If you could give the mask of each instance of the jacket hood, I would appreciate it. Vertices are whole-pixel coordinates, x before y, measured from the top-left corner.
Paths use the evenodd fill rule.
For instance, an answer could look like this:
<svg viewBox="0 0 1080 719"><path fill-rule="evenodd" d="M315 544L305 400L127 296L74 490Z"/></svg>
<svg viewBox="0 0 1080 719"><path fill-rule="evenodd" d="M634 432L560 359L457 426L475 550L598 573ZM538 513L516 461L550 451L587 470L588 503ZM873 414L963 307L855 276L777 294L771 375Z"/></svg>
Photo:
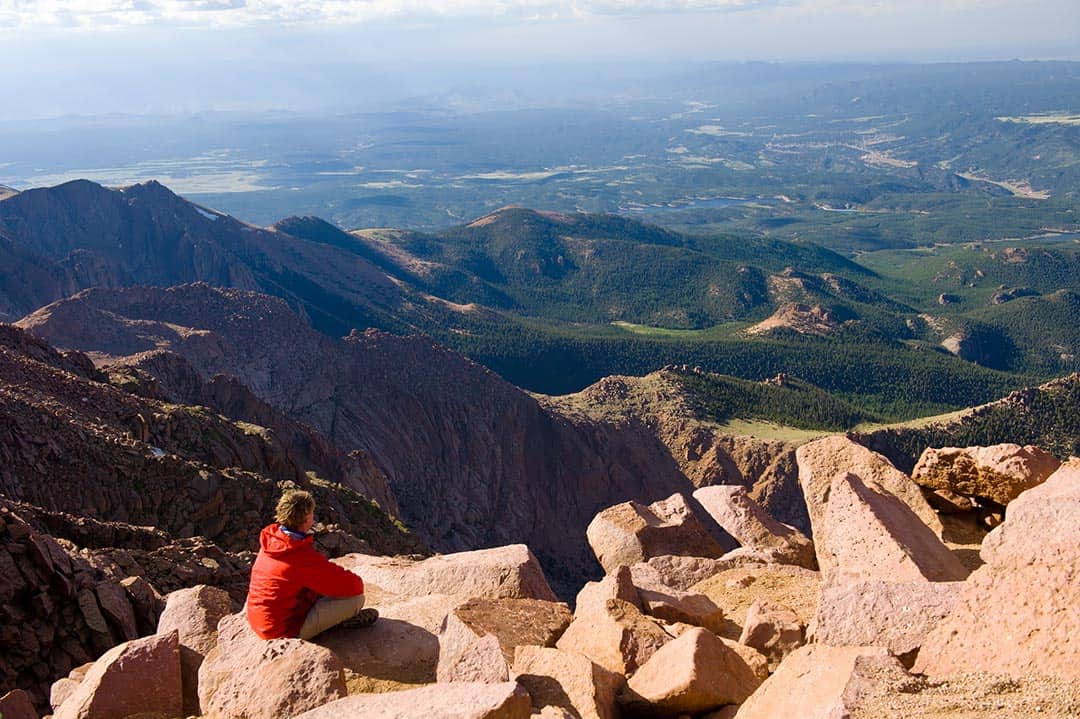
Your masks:
<svg viewBox="0 0 1080 719"><path fill-rule="evenodd" d="M301 540L294 539L283 532L280 525L276 523L263 528L260 535L260 546L262 551L269 556L277 557L309 548L313 543L313 537L310 535Z"/></svg>

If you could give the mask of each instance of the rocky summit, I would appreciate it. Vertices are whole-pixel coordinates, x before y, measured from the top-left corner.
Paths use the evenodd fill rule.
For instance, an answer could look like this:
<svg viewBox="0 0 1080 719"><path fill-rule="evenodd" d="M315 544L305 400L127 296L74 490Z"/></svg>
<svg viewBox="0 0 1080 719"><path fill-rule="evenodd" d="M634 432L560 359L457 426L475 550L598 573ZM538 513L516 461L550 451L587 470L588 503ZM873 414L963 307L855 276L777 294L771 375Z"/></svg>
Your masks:
<svg viewBox="0 0 1080 719"><path fill-rule="evenodd" d="M117 190L76 182L0 200L0 319L0 385L0 717L413 718L778 719L792 717L983 719L1079 716L1080 462L1064 429L1076 378L1015 394L945 426L889 428L859 435L772 427L774 440L741 435L715 405L731 393L797 391L801 407L865 420L822 391L781 374L766 382L729 381L699 368L671 365L641 376L609 376L569 396L534 395L412 328L416 317L476 311L429 296L387 275L357 237L309 217L260 229L182 200L155 182ZM346 623L310 639L259 639L243 612L258 537L283 490L313 492L317 504L316 547L365 580L365 603L380 613L371 626ZM538 248L522 261L557 276L560 265ZM524 213L502 212L471 228L490 233ZM854 329L811 311L831 335Z"/></svg>
<svg viewBox="0 0 1080 719"><path fill-rule="evenodd" d="M1035 446L1006 445L928 450L913 476L850 437L835 435L796 445L732 444L681 405L669 374L613 379L571 398L535 398L431 341L368 331L337 340L316 333L279 298L199 284L171 288L89 289L0 328L0 548L3 716L112 717L134 716L555 717L970 717L1077 716L1075 586L1080 554L1070 538L1080 524L1076 459L1063 463ZM361 577L381 618L372 626L335 628L311 640L259 640L241 613L256 535L286 486L314 491L320 508L319 546ZM986 503L1002 507L1003 523L987 534ZM935 509L946 490L955 505L948 515Z"/></svg>

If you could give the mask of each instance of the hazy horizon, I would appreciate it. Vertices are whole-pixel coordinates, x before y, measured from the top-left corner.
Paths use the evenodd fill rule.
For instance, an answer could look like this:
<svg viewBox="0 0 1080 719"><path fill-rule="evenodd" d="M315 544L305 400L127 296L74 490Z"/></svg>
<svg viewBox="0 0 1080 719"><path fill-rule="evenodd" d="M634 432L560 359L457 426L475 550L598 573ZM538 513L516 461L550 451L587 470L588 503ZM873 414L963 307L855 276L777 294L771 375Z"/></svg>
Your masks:
<svg viewBox="0 0 1080 719"><path fill-rule="evenodd" d="M16 100L0 111L0 119L13 120L70 115L173 114L212 111L307 111L400 107L435 94L457 93L467 105L471 95L506 96L511 107L541 100L548 88L569 96L578 82L604 92L608 74L615 89L638 73L665 65L691 66L714 62L839 63L931 63L1023 59L1080 60L1080 5L1072 0L1042 0L1020 3L1003 0L881 0L871 3L836 0L639 0L633 2L520 0L515 2L367 0L279 3L262 0L0 0L0 41L7 47L8 70L0 75L0 91ZM596 77L532 78L528 87L515 88L515 73L542 75L541 69L567 65L596 68Z"/></svg>

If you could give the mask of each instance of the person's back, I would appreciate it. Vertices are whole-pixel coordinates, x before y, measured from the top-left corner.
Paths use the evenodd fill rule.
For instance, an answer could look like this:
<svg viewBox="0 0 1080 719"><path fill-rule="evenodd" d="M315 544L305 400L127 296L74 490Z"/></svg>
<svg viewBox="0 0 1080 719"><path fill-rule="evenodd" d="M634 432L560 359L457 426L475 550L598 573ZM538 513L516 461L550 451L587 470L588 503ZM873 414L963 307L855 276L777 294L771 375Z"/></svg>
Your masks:
<svg viewBox="0 0 1080 719"><path fill-rule="evenodd" d="M287 637L310 638L327 629L359 615L358 624L370 624L378 614L373 610L363 610L364 586L360 577L331 562L314 548L312 536L309 532L314 522L314 500L308 492L286 492L278 503L275 523L263 528L260 537L260 550L253 567L246 607L247 618L253 630L264 639Z"/></svg>

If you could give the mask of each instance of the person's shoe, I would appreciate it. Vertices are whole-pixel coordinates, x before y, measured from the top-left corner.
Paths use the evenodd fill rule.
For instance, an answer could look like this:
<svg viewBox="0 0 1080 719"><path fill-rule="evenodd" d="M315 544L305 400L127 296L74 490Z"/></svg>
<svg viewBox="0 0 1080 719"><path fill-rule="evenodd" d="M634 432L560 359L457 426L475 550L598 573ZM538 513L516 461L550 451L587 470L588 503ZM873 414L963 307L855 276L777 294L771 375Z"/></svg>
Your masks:
<svg viewBox="0 0 1080 719"><path fill-rule="evenodd" d="M373 608L366 608L361 610L358 614L343 623L339 626L352 629L368 627L376 621L379 615L377 610Z"/></svg>

